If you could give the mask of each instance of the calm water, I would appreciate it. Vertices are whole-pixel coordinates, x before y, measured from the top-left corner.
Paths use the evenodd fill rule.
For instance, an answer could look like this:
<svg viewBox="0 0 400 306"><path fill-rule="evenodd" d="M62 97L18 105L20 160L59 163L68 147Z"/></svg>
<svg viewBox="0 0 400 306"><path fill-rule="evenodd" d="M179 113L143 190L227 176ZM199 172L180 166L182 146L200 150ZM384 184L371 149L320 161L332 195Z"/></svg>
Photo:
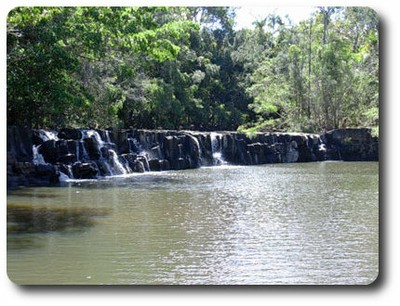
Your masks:
<svg viewBox="0 0 400 306"><path fill-rule="evenodd" d="M370 284L378 275L378 217L379 213L378 192L378 163L322 162L323 163L281 164L242 167L222 166L191 170L141 174L128 177L116 177L97 181L71 182L60 188L26 188L8 193L8 276L15 282L21 284Z"/></svg>

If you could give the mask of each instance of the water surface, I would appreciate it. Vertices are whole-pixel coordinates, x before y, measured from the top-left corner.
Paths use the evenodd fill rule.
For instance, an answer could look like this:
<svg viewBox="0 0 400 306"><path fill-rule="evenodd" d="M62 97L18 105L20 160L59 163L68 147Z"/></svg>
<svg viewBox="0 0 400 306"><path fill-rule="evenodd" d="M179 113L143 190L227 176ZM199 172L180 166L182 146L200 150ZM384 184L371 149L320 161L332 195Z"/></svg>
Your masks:
<svg viewBox="0 0 400 306"><path fill-rule="evenodd" d="M23 188L8 193L8 276L15 282L21 284L332 284L370 284L378 275L378 217L379 213L378 192L378 162L318 162L318 163L278 164L255 166L224 166L208 167L192 170L137 174L126 177L115 177L94 181L68 182L63 187L43 188Z"/></svg>

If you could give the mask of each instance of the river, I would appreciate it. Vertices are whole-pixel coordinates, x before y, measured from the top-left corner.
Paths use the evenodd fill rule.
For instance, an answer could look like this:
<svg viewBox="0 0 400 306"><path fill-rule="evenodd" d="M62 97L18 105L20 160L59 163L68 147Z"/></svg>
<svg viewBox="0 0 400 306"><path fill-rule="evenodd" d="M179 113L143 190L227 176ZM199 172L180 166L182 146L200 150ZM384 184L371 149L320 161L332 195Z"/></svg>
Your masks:
<svg viewBox="0 0 400 306"><path fill-rule="evenodd" d="M232 166L226 165L188 170L147 173L93 180L67 182L61 187L22 188L9 191L7 196L8 218L7 253L7 268L10 279L19 284L177 284L181 285L194 284L230 285L237 284L278 284L358 285L369 284L377 278L379 265L379 166L377 162L313 162L315 163L273 164L254 166Z"/></svg>

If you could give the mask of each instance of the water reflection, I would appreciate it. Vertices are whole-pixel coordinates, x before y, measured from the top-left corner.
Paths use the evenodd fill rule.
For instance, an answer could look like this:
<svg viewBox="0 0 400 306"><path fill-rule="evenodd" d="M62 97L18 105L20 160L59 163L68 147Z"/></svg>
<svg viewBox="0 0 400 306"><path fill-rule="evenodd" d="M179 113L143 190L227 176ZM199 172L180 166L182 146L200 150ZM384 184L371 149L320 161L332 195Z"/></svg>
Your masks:
<svg viewBox="0 0 400 306"><path fill-rule="evenodd" d="M21 205L7 204L7 231L9 235L21 233L36 233L58 231L63 231L71 229L77 229L92 226L97 222L92 217L106 216L109 212L109 210L104 208L100 209L71 207L73 208L57 207L23 206Z"/></svg>

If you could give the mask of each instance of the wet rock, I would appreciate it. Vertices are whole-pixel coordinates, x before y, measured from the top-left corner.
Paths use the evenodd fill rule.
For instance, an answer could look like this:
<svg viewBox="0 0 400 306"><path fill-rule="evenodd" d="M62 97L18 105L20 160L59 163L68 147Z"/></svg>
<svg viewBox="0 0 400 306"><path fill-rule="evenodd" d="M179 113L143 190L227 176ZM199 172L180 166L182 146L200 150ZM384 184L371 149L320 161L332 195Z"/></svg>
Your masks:
<svg viewBox="0 0 400 306"><path fill-rule="evenodd" d="M166 136L163 141L163 145L165 157L169 162L171 166L171 169L175 169L177 170L181 168L181 165L179 161L178 161L181 156L181 149L182 145L181 145L178 137L174 136Z"/></svg>
<svg viewBox="0 0 400 306"><path fill-rule="evenodd" d="M162 159L162 155L163 155L161 151L160 145L156 145L158 146L153 146L151 149L151 155L154 157L152 158Z"/></svg>
<svg viewBox="0 0 400 306"><path fill-rule="evenodd" d="M75 178L80 179L92 179L96 178L99 171L97 165L94 163L82 163L78 162L74 164L72 168L73 172Z"/></svg>
<svg viewBox="0 0 400 306"><path fill-rule="evenodd" d="M161 166L160 163L158 159L151 159L149 162L150 171L159 171L161 170Z"/></svg>
<svg viewBox="0 0 400 306"><path fill-rule="evenodd" d="M101 156L100 148L99 144L95 138L94 137L84 138L84 142L86 146L88 155L91 160L98 160Z"/></svg>
<svg viewBox="0 0 400 306"><path fill-rule="evenodd" d="M71 154L70 153L63 155L58 158L58 162L65 164L72 163L77 161L76 158L75 154Z"/></svg>
<svg viewBox="0 0 400 306"><path fill-rule="evenodd" d="M15 161L13 165L12 166L12 170L15 175L31 176L34 175L35 171L35 166L33 163L29 162L21 162Z"/></svg>
<svg viewBox="0 0 400 306"><path fill-rule="evenodd" d="M150 167L149 165L148 158L144 156L140 155L137 158L138 161L141 162L145 170L146 171L150 171Z"/></svg>
<svg viewBox="0 0 400 306"><path fill-rule="evenodd" d="M56 140L55 133L52 131L51 131L40 129L36 130L32 130L32 141L34 145L39 145L43 143L44 142L51 140Z"/></svg>
<svg viewBox="0 0 400 306"><path fill-rule="evenodd" d="M170 165L168 160L164 159L163 160L159 160L161 170L164 171L170 170Z"/></svg>
<svg viewBox="0 0 400 306"><path fill-rule="evenodd" d="M297 162L299 158L299 153L297 141L293 140L292 141L288 143L285 147L285 151L282 160L285 163L292 163Z"/></svg>
<svg viewBox="0 0 400 306"><path fill-rule="evenodd" d="M184 155L186 155L187 156L189 160L190 168L197 168L201 166L201 152L200 145L196 137L193 136L189 134L186 134L184 140Z"/></svg>
<svg viewBox="0 0 400 306"><path fill-rule="evenodd" d="M135 160L133 164L132 169L133 172L144 173L146 170L143 162L139 160Z"/></svg>
<svg viewBox="0 0 400 306"><path fill-rule="evenodd" d="M371 129L365 128L350 128L346 129L338 129L327 132L324 136L327 146L327 154L329 159L337 159L347 161L377 161L379 158L379 152L378 139L371 137Z"/></svg>
<svg viewBox="0 0 400 306"><path fill-rule="evenodd" d="M33 155L32 148L33 144L32 139L32 130L26 128L20 127L12 126L7 128L7 149L8 155L12 156L16 160L23 162L28 162L32 161Z"/></svg>
<svg viewBox="0 0 400 306"><path fill-rule="evenodd" d="M60 130L57 136L61 139L66 139L66 140L70 139L75 140L80 140L82 137L82 132L78 129L66 128L64 128Z"/></svg>
<svg viewBox="0 0 400 306"><path fill-rule="evenodd" d="M54 164L57 162L58 158L58 151L56 145L56 141L54 140L49 140L42 143L39 148L39 152L43 157L45 161L45 162L49 163Z"/></svg>
<svg viewBox="0 0 400 306"><path fill-rule="evenodd" d="M208 132L149 130L101 130L93 131L63 128L58 132L42 130L33 130L16 127L7 127L7 172L8 184L30 184L35 181L44 182L56 181L58 169L68 175L72 172L75 178L94 178L98 176L107 176L121 171L121 164L128 173L135 172L190 169L202 166L209 166L224 162L231 164L250 165L269 163L279 163L306 162L329 159L358 161L371 160L378 160L379 147L377 138L371 137L371 129L337 129L321 135L298 133L259 133L249 136L235 132ZM35 164L46 164L51 168L44 165L40 169L33 164L33 144L44 159L37 158L35 149Z"/></svg>

